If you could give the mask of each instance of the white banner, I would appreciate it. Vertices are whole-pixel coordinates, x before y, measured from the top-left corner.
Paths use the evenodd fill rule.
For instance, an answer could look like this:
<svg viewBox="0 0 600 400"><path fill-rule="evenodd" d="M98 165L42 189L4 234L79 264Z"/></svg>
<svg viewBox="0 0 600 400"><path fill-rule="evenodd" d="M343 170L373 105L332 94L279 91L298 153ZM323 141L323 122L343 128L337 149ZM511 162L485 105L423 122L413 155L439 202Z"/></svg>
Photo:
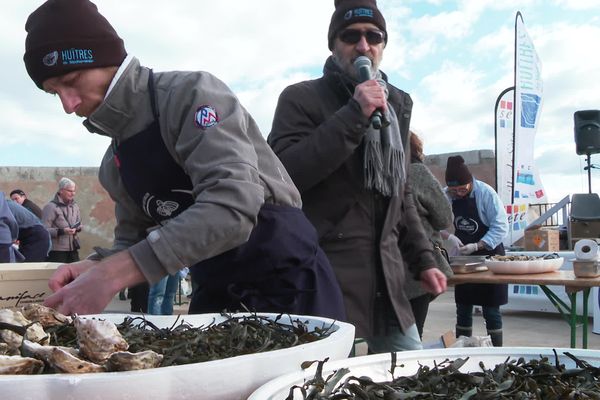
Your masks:
<svg viewBox="0 0 600 400"><path fill-rule="evenodd" d="M546 202L546 196L537 169L534 164L534 146L536 131L541 111L543 95L543 85L541 77L541 63L534 46L525 28L521 14L518 11L515 23L515 79L514 106L515 110L514 117L514 166L513 179L514 187L512 203L517 204L542 203Z"/></svg>

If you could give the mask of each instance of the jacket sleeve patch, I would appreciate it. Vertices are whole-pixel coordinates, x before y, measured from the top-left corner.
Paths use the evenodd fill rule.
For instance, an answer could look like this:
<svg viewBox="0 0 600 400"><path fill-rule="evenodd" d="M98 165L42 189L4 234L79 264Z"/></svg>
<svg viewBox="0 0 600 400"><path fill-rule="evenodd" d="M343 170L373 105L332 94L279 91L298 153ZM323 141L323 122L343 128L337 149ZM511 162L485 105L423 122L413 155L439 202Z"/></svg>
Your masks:
<svg viewBox="0 0 600 400"><path fill-rule="evenodd" d="M219 122L219 118L217 112L215 108L209 105L201 105L197 110L194 117L194 122L197 127L204 130L211 127L215 125Z"/></svg>

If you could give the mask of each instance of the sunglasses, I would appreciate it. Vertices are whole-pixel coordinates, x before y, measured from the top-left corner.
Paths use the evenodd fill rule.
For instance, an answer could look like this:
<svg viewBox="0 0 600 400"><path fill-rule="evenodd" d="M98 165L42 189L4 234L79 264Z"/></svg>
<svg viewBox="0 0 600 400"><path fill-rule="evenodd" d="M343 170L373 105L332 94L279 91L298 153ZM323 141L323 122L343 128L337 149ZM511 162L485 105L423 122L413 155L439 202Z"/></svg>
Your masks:
<svg viewBox="0 0 600 400"><path fill-rule="evenodd" d="M362 37L365 37L368 44L371 45L377 45L383 43L385 39L385 33L381 31L377 30L371 30L363 31L355 29L345 29L338 36L341 41L347 44L356 44L360 41Z"/></svg>

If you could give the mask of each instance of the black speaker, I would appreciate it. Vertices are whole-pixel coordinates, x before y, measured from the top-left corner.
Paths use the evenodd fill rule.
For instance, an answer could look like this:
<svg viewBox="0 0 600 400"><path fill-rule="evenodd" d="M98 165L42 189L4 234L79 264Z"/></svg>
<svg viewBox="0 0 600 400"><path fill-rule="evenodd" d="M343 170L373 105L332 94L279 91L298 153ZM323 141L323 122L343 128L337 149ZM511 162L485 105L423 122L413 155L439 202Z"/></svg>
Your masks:
<svg viewBox="0 0 600 400"><path fill-rule="evenodd" d="M574 113L574 128L575 134L576 152L578 155L582 155L600 153L600 110L582 110Z"/></svg>

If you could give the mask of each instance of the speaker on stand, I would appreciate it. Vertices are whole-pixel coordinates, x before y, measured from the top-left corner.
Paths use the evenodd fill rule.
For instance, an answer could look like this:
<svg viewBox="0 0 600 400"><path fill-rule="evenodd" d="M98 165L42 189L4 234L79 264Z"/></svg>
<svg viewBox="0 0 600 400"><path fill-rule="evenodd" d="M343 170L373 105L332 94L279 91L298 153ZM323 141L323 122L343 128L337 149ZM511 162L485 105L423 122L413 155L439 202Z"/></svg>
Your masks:
<svg viewBox="0 0 600 400"><path fill-rule="evenodd" d="M591 164L591 154L600 153L600 110L582 110L574 113L574 128L576 148L576 153L579 155L586 155L586 159L587 165L584 169L588 171L588 181L589 193L592 193L591 184L591 168L599 168L596 166Z"/></svg>

